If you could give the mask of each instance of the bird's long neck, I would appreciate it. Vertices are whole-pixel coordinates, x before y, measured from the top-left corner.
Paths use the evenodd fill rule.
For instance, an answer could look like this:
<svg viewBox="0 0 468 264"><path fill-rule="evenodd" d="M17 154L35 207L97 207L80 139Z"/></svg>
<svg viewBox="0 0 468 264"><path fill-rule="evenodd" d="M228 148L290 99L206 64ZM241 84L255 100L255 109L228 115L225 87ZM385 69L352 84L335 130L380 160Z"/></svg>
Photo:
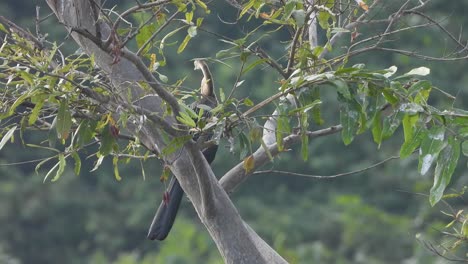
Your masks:
<svg viewBox="0 0 468 264"><path fill-rule="evenodd" d="M205 62L200 60L199 62L198 60L198 65L202 71L203 73L203 77L201 85L201 94L202 96L211 97L215 97L214 88L213 78L208 66Z"/></svg>

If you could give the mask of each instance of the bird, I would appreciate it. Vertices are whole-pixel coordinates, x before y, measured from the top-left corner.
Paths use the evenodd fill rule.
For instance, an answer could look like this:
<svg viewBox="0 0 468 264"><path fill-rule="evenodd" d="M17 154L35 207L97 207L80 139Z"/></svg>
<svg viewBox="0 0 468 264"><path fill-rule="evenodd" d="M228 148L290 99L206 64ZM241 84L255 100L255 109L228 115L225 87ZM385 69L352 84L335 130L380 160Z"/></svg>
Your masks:
<svg viewBox="0 0 468 264"><path fill-rule="evenodd" d="M151 240L164 240L168 235L174 223L184 192L175 176L173 176L169 183L165 197L161 203L155 215L148 231L147 238ZM200 95L197 101L190 106L197 114L200 110L199 105L205 105L212 109L217 106L218 102L214 89L214 83L212 75L206 62L201 59L196 59L194 62L194 70L202 70L203 76L201 83ZM201 151L208 163L211 164L215 158L218 147L218 144L212 144ZM203 135L207 139L211 138L214 132L210 132ZM203 116L207 119L210 115L210 111L204 111ZM200 134L196 134L192 137L196 142L200 135Z"/></svg>

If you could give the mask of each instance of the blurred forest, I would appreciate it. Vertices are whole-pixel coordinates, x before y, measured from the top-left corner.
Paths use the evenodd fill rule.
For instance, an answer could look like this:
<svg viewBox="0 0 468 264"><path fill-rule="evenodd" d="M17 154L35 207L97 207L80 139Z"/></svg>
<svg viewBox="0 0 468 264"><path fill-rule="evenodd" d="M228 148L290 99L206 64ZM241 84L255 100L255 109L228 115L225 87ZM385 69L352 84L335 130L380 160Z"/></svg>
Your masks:
<svg viewBox="0 0 468 264"><path fill-rule="evenodd" d="M163 243L146 240L146 232L162 196L164 184L160 183L161 165L153 159L144 163L145 178L138 162L132 162L121 168L122 181L115 181L110 160L96 172L89 172L93 167L91 160L83 166L81 176L75 176L71 169L58 182L43 181L46 170L35 172L36 160L51 154L42 151L32 152L17 143L5 147L0 154L0 263L111 263L122 264L147 263L222 263L221 257L188 201L183 202L181 211L170 236ZM420 176L417 171L417 158L403 160L395 159L364 173L324 180L277 174L261 174L252 177L233 194L233 200L245 220L284 257L292 263L445 263L442 259L428 250L424 243L442 243L441 234L449 219L440 212L449 210L443 202L431 208L427 197L433 178ZM282 155L274 168L317 175L330 175L364 168L398 153L401 142L385 141L379 149L366 134L360 136L348 147L344 146L338 134L311 140L310 162L301 162L300 153L292 152ZM463 105L468 99L468 65L467 61L451 62L430 62L395 54L372 52L352 58L349 64L364 63L371 69L384 69L396 64L401 73L421 65L431 69L431 82L458 97L453 103L432 97L433 103ZM212 37L206 38L200 33L182 54L167 58L169 64L161 70L171 79L188 77L186 84L192 83L198 88L200 75L192 72L191 58L215 56L214 52L222 49L223 44ZM35 5L41 6L41 18L51 12L42 0L2 0L0 4L0 14L35 32ZM457 33L468 25L468 1L435 1L425 8L451 30ZM414 36L417 31L405 33L394 45L409 50L425 50L429 53L443 53L445 40L439 38L438 29L432 28L422 36ZM250 74L258 77L249 79L237 90L240 98L247 96L256 103L280 78L270 71L258 71ZM41 34L48 34L47 39L63 43L65 51L73 53L77 47L66 36L64 28L52 16L41 24ZM212 69L217 87L229 87L236 81L232 69L218 64ZM238 160L222 146L213 165L215 174L221 175ZM215 20L204 22L213 30L233 37L244 28ZM468 184L468 177L465 167L461 166L455 173L448 192L458 191ZM214 10L223 21L235 21L236 14L229 13L220 0ZM269 39L260 44L267 50L274 52L281 39ZM466 209L466 201L458 199L447 201L456 209ZM118 2L120 11L133 1L106 1L107 8ZM324 115L337 115L329 111L323 106ZM390 0L387 8L395 8Z"/></svg>

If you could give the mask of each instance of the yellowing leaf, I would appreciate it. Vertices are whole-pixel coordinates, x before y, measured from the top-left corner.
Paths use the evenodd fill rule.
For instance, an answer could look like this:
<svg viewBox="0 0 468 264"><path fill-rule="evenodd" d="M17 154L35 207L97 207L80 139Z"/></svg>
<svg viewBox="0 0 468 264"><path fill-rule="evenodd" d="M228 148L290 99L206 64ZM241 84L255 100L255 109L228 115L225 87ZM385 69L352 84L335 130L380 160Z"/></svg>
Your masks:
<svg viewBox="0 0 468 264"><path fill-rule="evenodd" d="M246 173L248 173L252 171L254 169L255 161L252 155L248 156L248 157L244 159L243 168L244 168Z"/></svg>
<svg viewBox="0 0 468 264"><path fill-rule="evenodd" d="M270 15L264 12L262 12L261 14L260 12L260 17L264 19L269 19L270 17Z"/></svg>
<svg viewBox="0 0 468 264"><path fill-rule="evenodd" d="M356 1L361 8L366 11L370 10L369 9L368 5L363 1L361 0L356 0Z"/></svg>

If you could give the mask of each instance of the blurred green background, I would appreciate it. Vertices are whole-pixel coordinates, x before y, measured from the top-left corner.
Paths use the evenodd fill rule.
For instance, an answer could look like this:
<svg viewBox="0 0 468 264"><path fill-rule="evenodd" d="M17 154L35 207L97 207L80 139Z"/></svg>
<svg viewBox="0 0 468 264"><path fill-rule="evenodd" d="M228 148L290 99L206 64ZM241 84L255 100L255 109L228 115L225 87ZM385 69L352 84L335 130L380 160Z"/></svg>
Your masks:
<svg viewBox="0 0 468 264"><path fill-rule="evenodd" d="M80 176L75 176L71 169L56 183L42 181L47 170L33 171L37 163L20 163L44 157L50 154L29 149L16 142L0 151L0 263L116 263L120 264L149 263L222 263L222 258L186 198L183 202L182 208L171 234L163 243L146 240L146 232L162 196L164 185L160 183L161 164L156 159L144 162L146 178L142 177L140 162L133 162L120 168L123 179L119 183L114 178L110 161L106 161L99 171L91 173L94 158L87 159ZM439 211L447 209L442 203L431 209L426 196L432 184L432 178L419 176L415 157L403 161L393 160L377 168L360 174L327 180L321 180L283 175L259 175L252 177L235 191L232 197L244 219L271 245L292 263L441 263L441 259L435 256L414 237L420 233L423 240L438 243L443 226L449 221ZM329 175L363 168L398 153L402 141L401 137L385 142L379 150L368 133L360 136L348 147L343 146L339 134L311 141L310 161L303 163L299 153L293 151L283 155L273 164L265 167L312 174ZM350 63L364 63L371 69L381 69L396 65L401 73L415 67L424 66L431 68L431 80L439 87L457 96L454 106L467 108L467 62L429 62L394 54L373 52L354 57ZM222 43L212 36L200 33L181 55L168 51L168 65L161 71L174 81L188 75L187 84L199 85L200 73L193 73L190 59L196 57L215 56L215 52L223 48ZM411 50L419 50L434 55L443 53L448 42L434 26L422 32L414 31L400 35L391 45ZM468 24L464 11L468 10L468 1L434 0L425 10L455 33ZM239 98L247 96L257 103L277 88L280 78L268 68L247 74L245 83L236 91ZM0 14L34 31L35 5L41 6L41 16L51 13L43 1L17 0L1 0ZM212 3L214 15L204 23L209 30L236 37L245 29L240 25L229 25L219 22L218 16L226 21L233 21L236 15L221 3ZM42 34L48 33L48 40L66 43L65 50L72 53L76 47L66 36L65 30L51 17L41 25ZM233 69L219 64L212 67L216 85L228 91L235 81L236 60L232 60ZM238 161L238 155L230 154L227 148L222 147L213 165L216 175L221 176ZM259 43L274 55L282 52L285 36L273 35ZM458 190L467 184L466 168L462 166L456 171L451 188ZM324 104L323 109L326 116L337 116L337 107ZM460 210L467 206L464 200L454 200L451 204ZM390 1L380 12L385 15L385 8L394 9L401 1ZM437 105L452 104L435 96L430 99ZM121 1L120 11L134 2ZM32 141L39 136L30 133L25 136ZM115 1L107 1L107 6L111 8Z"/></svg>

